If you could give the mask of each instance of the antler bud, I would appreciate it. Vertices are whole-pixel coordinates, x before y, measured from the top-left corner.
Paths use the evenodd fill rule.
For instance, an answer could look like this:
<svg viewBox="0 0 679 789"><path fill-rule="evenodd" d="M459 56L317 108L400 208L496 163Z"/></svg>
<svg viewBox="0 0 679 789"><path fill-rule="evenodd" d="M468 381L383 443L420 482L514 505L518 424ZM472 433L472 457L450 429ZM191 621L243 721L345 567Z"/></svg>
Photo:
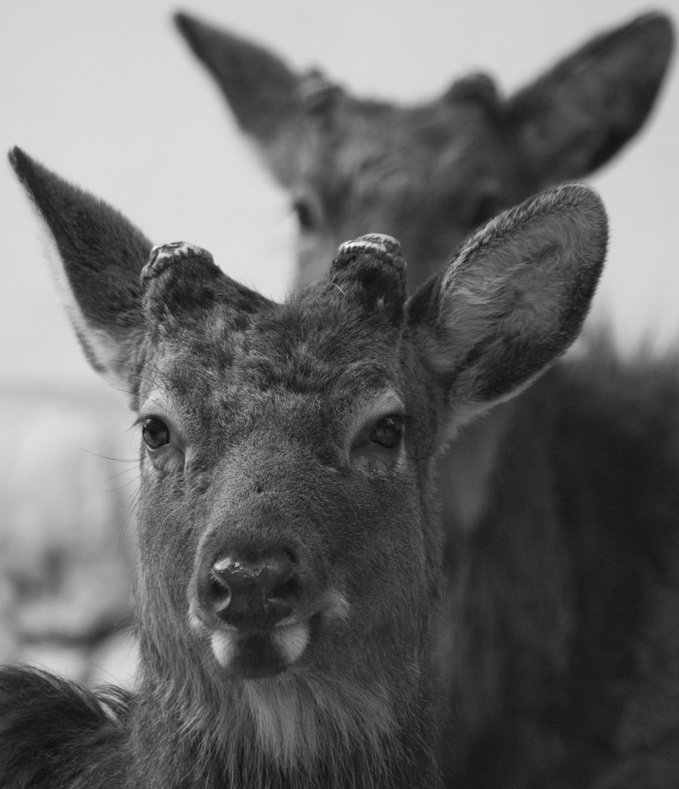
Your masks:
<svg viewBox="0 0 679 789"><path fill-rule="evenodd" d="M343 292L352 293L366 309L376 314L384 312L392 323L399 326L403 323L406 294L405 261L402 256L399 242L393 237L382 234L369 234L340 244L337 257L332 264L330 274L330 281L339 286Z"/></svg>
<svg viewBox="0 0 679 789"><path fill-rule="evenodd" d="M154 246L151 250L148 262L144 265L140 277L141 283L144 287L149 280L157 277L171 265L190 259L194 259L214 265L214 259L210 252L198 246L182 241Z"/></svg>

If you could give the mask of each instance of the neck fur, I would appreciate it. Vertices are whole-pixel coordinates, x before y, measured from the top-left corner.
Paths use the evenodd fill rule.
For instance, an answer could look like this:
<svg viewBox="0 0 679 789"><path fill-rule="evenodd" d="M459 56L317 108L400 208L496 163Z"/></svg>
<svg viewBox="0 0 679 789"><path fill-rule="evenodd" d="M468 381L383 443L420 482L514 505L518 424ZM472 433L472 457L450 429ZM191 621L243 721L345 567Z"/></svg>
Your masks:
<svg viewBox="0 0 679 789"><path fill-rule="evenodd" d="M141 710L138 730L141 762L155 752L154 766L147 764L148 787L218 787L303 789L313 786L335 789L350 787L358 789L436 786L432 749L436 744L435 725L412 723L422 720L422 711L405 700L392 700L383 683L360 683L336 677L316 676L311 670L258 680L246 680L222 685L222 691L206 677L192 683L188 676L182 688L143 681L142 697L154 699L148 710ZM158 724L159 719L166 722L161 731Z"/></svg>

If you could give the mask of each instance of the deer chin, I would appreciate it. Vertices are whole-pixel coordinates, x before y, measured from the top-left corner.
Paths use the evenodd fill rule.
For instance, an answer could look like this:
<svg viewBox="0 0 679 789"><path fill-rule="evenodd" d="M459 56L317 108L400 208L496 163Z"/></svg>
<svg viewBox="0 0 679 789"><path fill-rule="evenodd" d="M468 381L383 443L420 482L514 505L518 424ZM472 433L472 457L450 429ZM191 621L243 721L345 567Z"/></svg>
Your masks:
<svg viewBox="0 0 679 789"><path fill-rule="evenodd" d="M212 656L216 662L215 669L231 677L251 680L275 676L286 671L298 662L306 652L314 634L322 632L324 627L335 623L348 621L350 606L345 596L336 589L329 589L319 597L315 606L301 620L294 620L290 617L274 626L266 628L239 628L222 623L208 622L200 612L199 608L193 604L189 607L189 627L202 641L207 640Z"/></svg>
<svg viewBox="0 0 679 789"><path fill-rule="evenodd" d="M247 679L257 679L274 676L286 670L300 659L309 644L311 628L308 620L302 622L277 626L265 631L250 631L233 628L216 630L211 633L209 640L212 652L218 664L231 675Z"/></svg>

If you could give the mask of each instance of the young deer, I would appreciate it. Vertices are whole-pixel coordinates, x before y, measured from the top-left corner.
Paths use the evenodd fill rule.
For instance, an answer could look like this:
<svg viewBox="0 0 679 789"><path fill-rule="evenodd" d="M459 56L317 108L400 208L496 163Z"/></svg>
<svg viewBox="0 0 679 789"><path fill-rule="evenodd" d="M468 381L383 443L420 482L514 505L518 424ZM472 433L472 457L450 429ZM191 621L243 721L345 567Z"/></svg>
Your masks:
<svg viewBox="0 0 679 789"><path fill-rule="evenodd" d="M215 79L242 130L252 140L274 178L290 192L299 222L298 281L309 282L323 274L339 242L376 229L399 237L406 258L413 261L407 272L409 288L416 289L472 230L499 212L552 185L586 176L610 160L642 126L653 105L669 63L673 45L672 26L665 15L647 14L624 26L597 37L508 99L501 98L489 76L476 75L454 82L443 96L413 107L353 97L315 71L299 75L267 49L181 13L176 16L177 26L192 49Z"/></svg>
<svg viewBox="0 0 679 789"><path fill-rule="evenodd" d="M0 785L16 787L172 787L212 789L219 787L439 787L437 758L442 697L437 668L437 618L441 595L441 535L434 481L437 454L463 423L528 387L575 338L586 315L606 253L606 217L598 198L583 185L560 187L498 217L472 237L440 272L407 299L405 264L395 239L377 234L342 244L327 277L277 304L227 278L203 249L183 243L154 247L118 213L14 149L10 160L53 238L70 318L86 355L94 368L129 393L142 437L136 596L141 662L136 693L94 693L31 669L7 668L0 672ZM451 623L460 648L476 641L473 625L463 616ZM458 561L473 573L474 558L460 554Z"/></svg>

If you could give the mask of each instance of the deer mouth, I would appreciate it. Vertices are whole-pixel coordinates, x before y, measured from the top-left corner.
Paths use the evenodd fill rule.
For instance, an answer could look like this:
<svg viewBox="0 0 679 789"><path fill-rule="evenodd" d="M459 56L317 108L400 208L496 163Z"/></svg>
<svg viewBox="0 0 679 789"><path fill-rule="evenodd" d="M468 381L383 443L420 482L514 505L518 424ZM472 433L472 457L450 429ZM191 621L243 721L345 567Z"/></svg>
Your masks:
<svg viewBox="0 0 679 789"><path fill-rule="evenodd" d="M207 638L210 650L217 665L227 674L245 679L256 679L273 676L284 672L299 662L308 650L309 646L324 628L332 622L347 622L350 607L343 594L335 590L324 593L311 611L302 616L290 616L272 626L233 626L222 622L206 621L199 611L192 608L189 617L191 631L203 638Z"/></svg>
<svg viewBox="0 0 679 789"><path fill-rule="evenodd" d="M211 650L218 664L229 673L247 679L257 679L278 674L286 670L297 662L305 652L310 641L315 617L309 620L287 624L280 624L266 630L225 628L213 631L209 638Z"/></svg>

